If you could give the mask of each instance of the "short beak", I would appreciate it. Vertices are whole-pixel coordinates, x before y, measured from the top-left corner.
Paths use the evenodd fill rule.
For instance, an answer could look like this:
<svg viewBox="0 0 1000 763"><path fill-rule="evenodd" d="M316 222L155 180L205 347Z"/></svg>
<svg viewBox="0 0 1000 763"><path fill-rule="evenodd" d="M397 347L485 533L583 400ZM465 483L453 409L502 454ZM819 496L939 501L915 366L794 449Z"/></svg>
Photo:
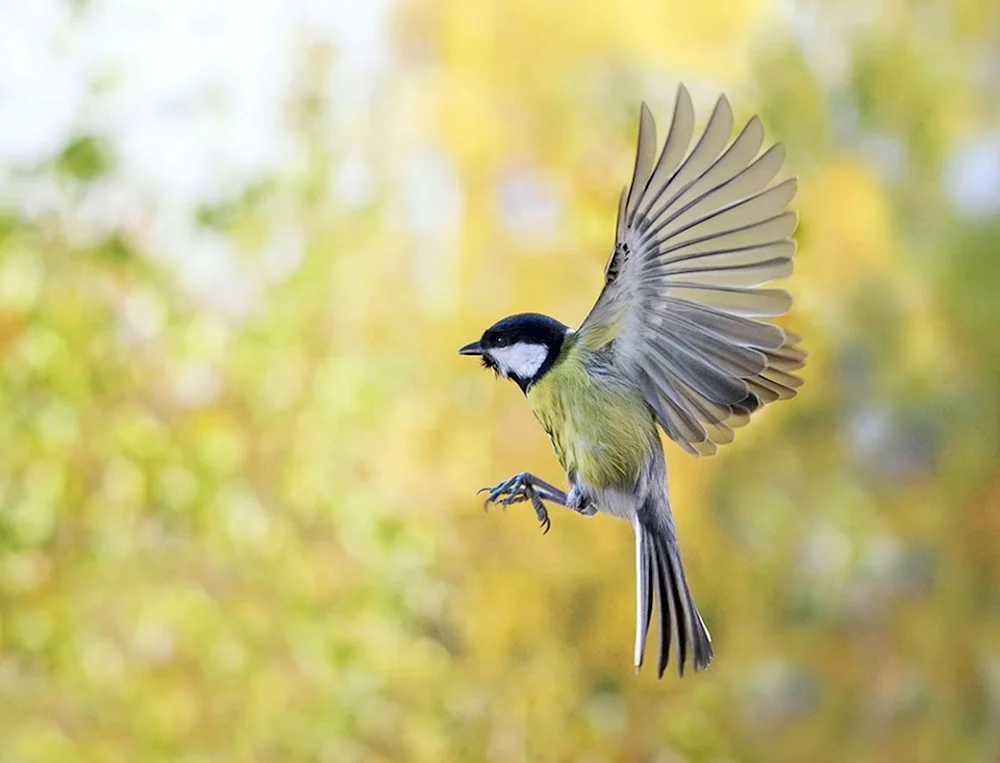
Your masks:
<svg viewBox="0 0 1000 763"><path fill-rule="evenodd" d="M479 341L474 341L464 346L459 349L459 354L464 355L479 356L483 354Z"/></svg>

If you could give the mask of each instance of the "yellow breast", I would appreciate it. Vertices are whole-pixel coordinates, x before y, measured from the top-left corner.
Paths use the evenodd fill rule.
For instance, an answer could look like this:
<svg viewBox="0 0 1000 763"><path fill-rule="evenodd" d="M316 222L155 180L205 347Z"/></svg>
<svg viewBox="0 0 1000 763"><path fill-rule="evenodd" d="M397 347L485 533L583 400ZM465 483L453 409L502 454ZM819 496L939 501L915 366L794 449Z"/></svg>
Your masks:
<svg viewBox="0 0 1000 763"><path fill-rule="evenodd" d="M637 391L630 388L604 384L591 378L578 351L571 349L528 391L528 399L536 418L549 435L559 461L568 474L595 488L614 487L628 489L634 484L644 463L654 451L658 437L652 415Z"/></svg>

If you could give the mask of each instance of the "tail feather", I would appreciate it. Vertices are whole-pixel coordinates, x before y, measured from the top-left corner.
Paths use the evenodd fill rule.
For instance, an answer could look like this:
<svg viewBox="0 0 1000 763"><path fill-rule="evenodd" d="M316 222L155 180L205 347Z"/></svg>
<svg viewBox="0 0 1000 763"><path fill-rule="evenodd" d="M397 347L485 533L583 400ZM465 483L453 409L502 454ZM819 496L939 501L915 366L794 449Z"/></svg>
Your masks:
<svg viewBox="0 0 1000 763"><path fill-rule="evenodd" d="M635 665L637 670L641 667L651 618L654 594L658 602L659 638L658 677L662 677L669 661L671 644L676 644L676 662L678 674L682 676L689 657L695 671L703 670L711 662L713 655L710 635L694 603L687 584L676 543L672 534L660 528L655 521L645 522L642 518L634 520L637 560L637 623L635 647Z"/></svg>
<svg viewBox="0 0 1000 763"><path fill-rule="evenodd" d="M637 597L637 626L634 657L634 663L637 673L642 665L648 629L650 624L652 615L653 593L652 589L655 578L655 559L650 540L648 536L637 530L635 534Z"/></svg>
<svg viewBox="0 0 1000 763"><path fill-rule="evenodd" d="M665 671L669 660L670 647L672 641L677 644L678 650L683 650L683 633L677 628L678 624L676 602L671 591L670 576L655 542L651 542L653 567L653 571L659 605L658 621L659 643L657 674L660 678ZM653 536L649 534L651 541L653 541Z"/></svg>

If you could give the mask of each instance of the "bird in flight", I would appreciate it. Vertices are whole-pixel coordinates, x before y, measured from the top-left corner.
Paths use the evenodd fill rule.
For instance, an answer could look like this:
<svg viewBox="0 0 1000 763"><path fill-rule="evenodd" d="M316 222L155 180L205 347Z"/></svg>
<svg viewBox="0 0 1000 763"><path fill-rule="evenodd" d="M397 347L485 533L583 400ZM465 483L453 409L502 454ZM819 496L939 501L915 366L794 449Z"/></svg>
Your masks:
<svg viewBox="0 0 1000 763"><path fill-rule="evenodd" d="M793 374L806 360L799 338L768 321L791 308L790 294L764 285L792 274L797 214L786 209L798 189L794 178L774 183L786 155L780 143L762 150L765 131L755 115L731 141L735 119L727 98L720 97L694 146L695 116L689 92L680 86L669 131L658 155L655 120L644 102L640 111L637 152L632 180L620 197L614 245L599 298L577 330L536 312L510 316L497 322L459 352L480 357L483 365L520 386L568 477L568 493L526 471L488 489L487 504L530 503L546 533L551 525L545 503L559 504L587 516L600 512L631 521L634 530L637 595L634 665L641 668L655 599L659 621L657 675L663 677L673 645L679 676L689 661L696 672L706 668L714 657L710 634L694 602L684 572L668 495L666 468L658 427L684 450L695 455L712 455L765 404L794 397L802 381Z"/></svg>

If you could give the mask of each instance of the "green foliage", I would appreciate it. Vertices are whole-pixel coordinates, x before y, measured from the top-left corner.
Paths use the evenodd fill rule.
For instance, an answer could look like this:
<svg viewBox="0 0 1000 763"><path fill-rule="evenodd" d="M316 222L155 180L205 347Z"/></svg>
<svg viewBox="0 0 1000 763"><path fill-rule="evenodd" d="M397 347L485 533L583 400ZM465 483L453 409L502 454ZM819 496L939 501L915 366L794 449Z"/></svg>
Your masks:
<svg viewBox="0 0 1000 763"><path fill-rule="evenodd" d="M72 139L63 150L56 160L55 167L58 172L85 183L91 182L102 176L109 170L111 162L106 149L98 138L84 135Z"/></svg>

